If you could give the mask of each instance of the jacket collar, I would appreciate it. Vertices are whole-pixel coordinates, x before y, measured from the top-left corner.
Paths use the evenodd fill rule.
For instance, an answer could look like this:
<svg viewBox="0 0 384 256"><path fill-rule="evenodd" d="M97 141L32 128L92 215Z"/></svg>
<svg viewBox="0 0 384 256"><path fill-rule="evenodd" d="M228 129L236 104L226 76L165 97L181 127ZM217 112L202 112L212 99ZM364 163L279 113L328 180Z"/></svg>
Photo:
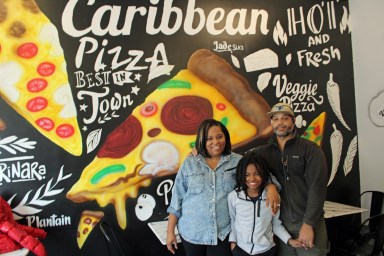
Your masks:
<svg viewBox="0 0 384 256"><path fill-rule="evenodd" d="M248 197L246 197L246 195L244 191L245 190L240 190L242 191L237 192L237 197L242 200L246 200L250 201L250 198ZM266 200L266 193L265 189L264 189L260 198L258 199L262 201L265 200Z"/></svg>
<svg viewBox="0 0 384 256"><path fill-rule="evenodd" d="M219 160L219 165L223 162L229 161L231 157L232 153L228 155L222 155L220 161ZM197 161L204 162L206 162L204 157L201 155L199 154L196 156L197 160Z"/></svg>
<svg viewBox="0 0 384 256"><path fill-rule="evenodd" d="M296 141L298 137L296 127L293 131L293 137L286 142L285 145L288 145ZM278 147L277 136L276 134L273 134L270 138L268 142L269 143L274 145Z"/></svg>

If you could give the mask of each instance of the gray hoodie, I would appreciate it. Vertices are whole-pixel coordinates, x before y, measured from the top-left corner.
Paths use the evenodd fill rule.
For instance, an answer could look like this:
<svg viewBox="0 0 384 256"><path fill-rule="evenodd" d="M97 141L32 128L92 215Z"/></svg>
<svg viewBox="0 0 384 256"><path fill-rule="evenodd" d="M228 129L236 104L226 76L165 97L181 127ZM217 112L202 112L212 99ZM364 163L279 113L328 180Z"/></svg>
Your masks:
<svg viewBox="0 0 384 256"><path fill-rule="evenodd" d="M291 236L286 230L279 219L279 213L278 211L274 217L272 214L271 209L266 207L266 194L265 190L256 202L251 201L251 199L245 195L244 191L237 192L234 190L228 194L228 201L229 213L231 220L231 232L229 238L229 242L234 242L243 250L252 255L265 252L274 246L273 235L275 234L283 241L287 243Z"/></svg>

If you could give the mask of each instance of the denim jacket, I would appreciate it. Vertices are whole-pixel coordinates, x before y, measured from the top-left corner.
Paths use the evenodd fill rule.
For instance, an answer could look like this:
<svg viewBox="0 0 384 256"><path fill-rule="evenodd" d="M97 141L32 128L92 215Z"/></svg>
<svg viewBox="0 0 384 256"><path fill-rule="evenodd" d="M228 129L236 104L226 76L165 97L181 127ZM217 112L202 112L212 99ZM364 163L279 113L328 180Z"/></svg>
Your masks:
<svg viewBox="0 0 384 256"><path fill-rule="evenodd" d="M191 243L209 245L217 245L218 241L217 238L224 240L230 232L231 228L227 200L227 194L234 189L235 183L236 167L242 156L232 152L231 154L222 156L215 170L211 170L202 156L191 156L186 158L177 174L172 192L172 196L171 203L167 210L167 212L175 215L178 219L178 230L183 239Z"/></svg>

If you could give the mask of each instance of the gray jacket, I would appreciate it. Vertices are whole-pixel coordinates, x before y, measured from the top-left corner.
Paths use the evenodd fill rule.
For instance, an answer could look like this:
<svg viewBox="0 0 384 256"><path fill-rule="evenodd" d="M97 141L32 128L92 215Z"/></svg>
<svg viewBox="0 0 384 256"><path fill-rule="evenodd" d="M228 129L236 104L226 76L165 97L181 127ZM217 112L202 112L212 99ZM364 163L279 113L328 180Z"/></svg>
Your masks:
<svg viewBox="0 0 384 256"><path fill-rule="evenodd" d="M271 208L266 206L266 194L264 190L261 197L255 202L251 201L250 198L246 198L244 191L236 192L234 189L228 196L228 201L229 213L231 220L231 232L229 238L229 242L236 242L238 246L249 254L253 255L267 251L274 246L273 235L275 234L283 241L287 243L291 236L282 225L282 223L279 219L279 212L274 216L272 215Z"/></svg>

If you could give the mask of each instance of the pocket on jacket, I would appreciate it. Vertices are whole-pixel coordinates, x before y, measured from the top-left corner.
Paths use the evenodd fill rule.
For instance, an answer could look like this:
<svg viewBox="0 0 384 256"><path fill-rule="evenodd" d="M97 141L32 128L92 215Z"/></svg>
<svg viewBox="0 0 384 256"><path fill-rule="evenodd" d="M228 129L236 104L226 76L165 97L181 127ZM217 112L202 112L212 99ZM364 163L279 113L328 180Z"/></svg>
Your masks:
<svg viewBox="0 0 384 256"><path fill-rule="evenodd" d="M305 161L303 157L301 156L294 155L292 156L291 156L288 162L288 172L292 175L298 176L302 176L306 173L304 173L305 167Z"/></svg>
<svg viewBox="0 0 384 256"><path fill-rule="evenodd" d="M236 173L232 171L228 171L230 172L224 172L223 177L223 183L222 181L223 190L228 193L232 191L234 189L236 182Z"/></svg>
<svg viewBox="0 0 384 256"><path fill-rule="evenodd" d="M199 171L201 172L194 172L187 175L188 189L188 193L195 195L203 193L204 189L204 183L207 181L203 180L206 178L203 171Z"/></svg>

